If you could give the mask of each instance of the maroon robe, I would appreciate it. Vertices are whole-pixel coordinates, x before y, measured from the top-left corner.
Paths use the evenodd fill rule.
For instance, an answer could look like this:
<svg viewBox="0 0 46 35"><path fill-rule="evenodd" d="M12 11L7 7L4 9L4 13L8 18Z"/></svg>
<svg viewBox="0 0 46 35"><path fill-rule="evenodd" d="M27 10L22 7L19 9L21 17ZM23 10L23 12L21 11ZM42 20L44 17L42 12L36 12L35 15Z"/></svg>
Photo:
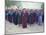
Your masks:
<svg viewBox="0 0 46 35"><path fill-rule="evenodd" d="M22 18L22 27L25 28L27 27L27 23L28 17L28 13L23 13Z"/></svg>

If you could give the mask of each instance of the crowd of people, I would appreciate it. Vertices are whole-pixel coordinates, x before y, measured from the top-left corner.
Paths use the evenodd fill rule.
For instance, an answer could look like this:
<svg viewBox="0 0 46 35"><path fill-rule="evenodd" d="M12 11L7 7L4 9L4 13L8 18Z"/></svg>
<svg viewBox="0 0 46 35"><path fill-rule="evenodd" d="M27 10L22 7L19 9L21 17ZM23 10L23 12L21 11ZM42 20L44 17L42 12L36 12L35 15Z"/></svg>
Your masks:
<svg viewBox="0 0 46 35"><path fill-rule="evenodd" d="M44 21L44 13L43 9L28 9L24 8L20 10L19 9L13 10L15 9L6 9L5 12L5 19L9 21L11 23L15 23L13 24L18 25L22 24L23 29L24 28L27 28L27 24L31 25L35 23L39 25L43 25L42 24Z"/></svg>

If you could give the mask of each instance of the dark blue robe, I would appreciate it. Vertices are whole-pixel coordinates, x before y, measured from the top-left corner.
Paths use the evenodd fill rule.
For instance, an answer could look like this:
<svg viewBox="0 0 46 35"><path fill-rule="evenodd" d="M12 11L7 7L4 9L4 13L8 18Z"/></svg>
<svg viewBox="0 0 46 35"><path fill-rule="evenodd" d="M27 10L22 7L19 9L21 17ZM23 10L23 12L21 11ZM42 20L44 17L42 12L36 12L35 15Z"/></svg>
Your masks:
<svg viewBox="0 0 46 35"><path fill-rule="evenodd" d="M18 24L19 14L18 12L16 15L16 26Z"/></svg>
<svg viewBox="0 0 46 35"><path fill-rule="evenodd" d="M31 26L32 22L32 13L30 13L29 18L29 23Z"/></svg>
<svg viewBox="0 0 46 35"><path fill-rule="evenodd" d="M42 16L42 22L44 22L44 13Z"/></svg>
<svg viewBox="0 0 46 35"><path fill-rule="evenodd" d="M8 16L8 21L12 23L12 13L9 13Z"/></svg>
<svg viewBox="0 0 46 35"><path fill-rule="evenodd" d="M39 15L40 14L36 13L36 23L38 23L38 19Z"/></svg>
<svg viewBox="0 0 46 35"><path fill-rule="evenodd" d="M5 10L5 19L8 20L8 10Z"/></svg>
<svg viewBox="0 0 46 35"><path fill-rule="evenodd" d="M15 11L13 14L13 22L16 26L17 25L16 18L17 15Z"/></svg>
<svg viewBox="0 0 46 35"><path fill-rule="evenodd" d="M41 25L42 25L42 16L43 15L39 14L38 19L38 24Z"/></svg>
<svg viewBox="0 0 46 35"><path fill-rule="evenodd" d="M29 17L29 21L30 25L34 23L36 19L36 14L34 13L30 13Z"/></svg>
<svg viewBox="0 0 46 35"><path fill-rule="evenodd" d="M16 26L19 22L19 13L14 12L13 15L13 22Z"/></svg>
<svg viewBox="0 0 46 35"><path fill-rule="evenodd" d="M18 13L18 24L21 24L21 13Z"/></svg>

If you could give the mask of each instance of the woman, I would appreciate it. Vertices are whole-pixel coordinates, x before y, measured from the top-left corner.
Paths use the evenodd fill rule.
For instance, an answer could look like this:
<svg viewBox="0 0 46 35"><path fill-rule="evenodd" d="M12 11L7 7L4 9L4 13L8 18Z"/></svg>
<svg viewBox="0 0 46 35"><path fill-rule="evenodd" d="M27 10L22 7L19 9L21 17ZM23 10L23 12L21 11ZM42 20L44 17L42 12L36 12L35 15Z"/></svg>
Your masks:
<svg viewBox="0 0 46 35"><path fill-rule="evenodd" d="M16 11L14 11L13 16L13 22L16 26L17 25L16 20Z"/></svg>
<svg viewBox="0 0 46 35"><path fill-rule="evenodd" d="M8 21L11 22L12 22L12 14L13 14L11 10L10 10L8 14Z"/></svg>
<svg viewBox="0 0 46 35"><path fill-rule="evenodd" d="M22 21L21 16L21 10L19 10L18 13L18 21L19 27L21 23L22 25L21 21L22 23L21 19Z"/></svg>
<svg viewBox="0 0 46 35"><path fill-rule="evenodd" d="M42 13L40 11L38 19L38 24L41 25L42 25Z"/></svg>
<svg viewBox="0 0 46 35"><path fill-rule="evenodd" d="M27 28L27 26L28 14L26 10L23 10L22 21L22 26L23 28Z"/></svg>

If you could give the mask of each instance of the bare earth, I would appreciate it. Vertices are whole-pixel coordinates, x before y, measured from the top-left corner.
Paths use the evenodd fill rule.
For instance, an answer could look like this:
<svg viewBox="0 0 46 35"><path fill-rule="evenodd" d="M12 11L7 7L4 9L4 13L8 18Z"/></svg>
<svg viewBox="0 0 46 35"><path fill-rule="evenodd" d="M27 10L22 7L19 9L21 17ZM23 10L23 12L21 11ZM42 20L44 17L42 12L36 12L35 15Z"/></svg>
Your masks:
<svg viewBox="0 0 46 35"><path fill-rule="evenodd" d="M28 27L23 29L21 24L20 26L18 25L14 25L14 24L7 21L7 20L5 21L6 25L6 34L10 34L17 33L30 33L28 32L32 33L33 31L33 33L37 32L35 33L40 32L44 32L44 26L42 25L40 26L35 23L30 26L31 25L27 25L27 26Z"/></svg>

